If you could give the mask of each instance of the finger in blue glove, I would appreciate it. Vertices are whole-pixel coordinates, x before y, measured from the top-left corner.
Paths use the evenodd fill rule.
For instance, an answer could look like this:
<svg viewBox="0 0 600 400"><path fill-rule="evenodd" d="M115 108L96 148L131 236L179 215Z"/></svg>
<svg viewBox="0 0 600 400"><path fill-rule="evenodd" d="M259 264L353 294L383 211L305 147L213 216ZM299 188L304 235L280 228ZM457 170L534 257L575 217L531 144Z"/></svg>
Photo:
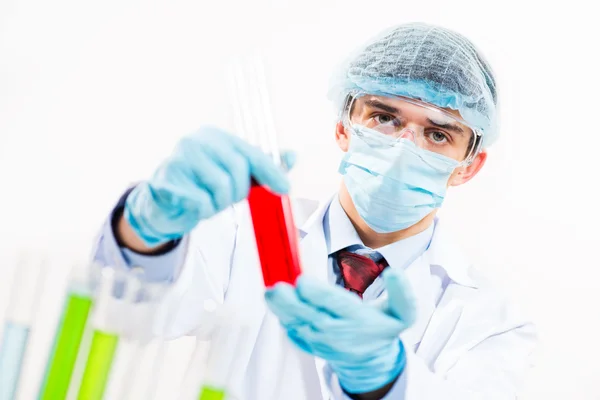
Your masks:
<svg viewBox="0 0 600 400"><path fill-rule="evenodd" d="M389 268L383 272L383 278L385 283L387 298L385 305L385 311L389 314L403 321L408 327L415 322L417 313L416 308L416 300L409 282L406 276L402 270L397 270Z"/></svg>

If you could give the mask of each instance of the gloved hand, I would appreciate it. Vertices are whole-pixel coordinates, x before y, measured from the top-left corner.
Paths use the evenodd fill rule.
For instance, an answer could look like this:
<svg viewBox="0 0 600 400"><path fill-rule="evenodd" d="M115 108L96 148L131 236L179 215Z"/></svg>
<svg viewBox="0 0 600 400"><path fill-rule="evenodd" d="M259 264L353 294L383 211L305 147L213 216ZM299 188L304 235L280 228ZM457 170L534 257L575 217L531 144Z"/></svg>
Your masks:
<svg viewBox="0 0 600 400"><path fill-rule="evenodd" d="M291 340L303 350L328 362L337 376L342 387L349 393L367 393L383 387L398 377L404 369L406 358L399 334L414 322L416 312L413 297L408 283L402 272L389 269L383 272L388 295L386 300L370 303L361 301L359 297L340 287L320 282L301 276L297 281L295 288L285 283L279 283L266 292L265 296L268 306L279 319Z"/></svg>
<svg viewBox="0 0 600 400"><path fill-rule="evenodd" d="M284 171L276 165L269 156L239 138L214 127L203 127L199 131L180 140L171 156L159 167L150 180L137 186L129 195L125 203L124 217L137 235L149 248L171 240L179 238L194 228L199 221L206 219L247 197L252 177L259 183L270 187L273 191L283 194L288 193L289 185ZM286 154L283 161L288 165L293 162L293 154Z"/></svg>

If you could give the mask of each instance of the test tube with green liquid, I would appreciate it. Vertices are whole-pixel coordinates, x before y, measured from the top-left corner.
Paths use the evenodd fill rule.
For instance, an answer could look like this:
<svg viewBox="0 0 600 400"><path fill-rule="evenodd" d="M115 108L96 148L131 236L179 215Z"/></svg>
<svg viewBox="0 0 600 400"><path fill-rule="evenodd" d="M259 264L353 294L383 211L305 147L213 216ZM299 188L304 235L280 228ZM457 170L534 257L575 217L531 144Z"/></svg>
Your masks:
<svg viewBox="0 0 600 400"><path fill-rule="evenodd" d="M215 388L208 386L204 386L201 391L199 398L199 400L224 400L225 398L225 390L223 389Z"/></svg>
<svg viewBox="0 0 600 400"><path fill-rule="evenodd" d="M56 332L45 375L38 398L38 400L62 400L66 398L82 340L89 314L93 304L93 271L95 267L91 266L77 266L72 271L68 291L59 324Z"/></svg>
<svg viewBox="0 0 600 400"><path fill-rule="evenodd" d="M97 299L90 324L93 330L91 343L77 397L78 400L102 400L107 386L121 335L124 330L129 312L128 307L134 302L140 287L139 281L133 276L123 277L117 277L116 272L110 268L105 268L101 273L100 285ZM116 284L125 284L124 295L120 298L114 297Z"/></svg>
<svg viewBox="0 0 600 400"><path fill-rule="evenodd" d="M239 314L221 307L211 318L205 318L214 325L211 335L210 346L204 368L205 374L197 400L224 400L230 395L236 398L237 383L240 377L237 365L238 354L243 353L245 348L248 344L248 325ZM203 357L199 353L197 357Z"/></svg>

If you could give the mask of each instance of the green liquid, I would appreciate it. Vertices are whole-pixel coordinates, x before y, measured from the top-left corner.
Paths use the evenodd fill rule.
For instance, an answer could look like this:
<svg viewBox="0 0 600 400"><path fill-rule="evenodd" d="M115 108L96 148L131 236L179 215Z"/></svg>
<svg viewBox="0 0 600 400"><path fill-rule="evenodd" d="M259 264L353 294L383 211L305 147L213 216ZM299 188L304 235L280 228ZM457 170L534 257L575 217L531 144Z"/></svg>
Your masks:
<svg viewBox="0 0 600 400"><path fill-rule="evenodd" d="M96 330L94 332L91 346L77 400L100 400L102 399L118 344L119 337L115 334L111 334Z"/></svg>
<svg viewBox="0 0 600 400"><path fill-rule="evenodd" d="M224 400L225 398L225 391L223 390L208 386L204 386L202 389L201 394L200 392L199 400Z"/></svg>
<svg viewBox="0 0 600 400"><path fill-rule="evenodd" d="M66 303L57 332L55 336L53 348L46 371L44 381L38 399L41 400L64 400L66 397L81 341L88 316L92 303L91 298L85 296L74 294L69 294Z"/></svg>

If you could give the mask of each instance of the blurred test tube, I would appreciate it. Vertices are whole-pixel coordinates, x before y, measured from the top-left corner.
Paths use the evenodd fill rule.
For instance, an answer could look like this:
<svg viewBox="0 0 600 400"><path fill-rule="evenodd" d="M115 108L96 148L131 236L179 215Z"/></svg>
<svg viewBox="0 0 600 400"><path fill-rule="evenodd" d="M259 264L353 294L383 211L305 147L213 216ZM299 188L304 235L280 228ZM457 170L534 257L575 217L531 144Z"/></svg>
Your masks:
<svg viewBox="0 0 600 400"><path fill-rule="evenodd" d="M46 265L40 257L23 253L19 256L14 274L14 278L3 330L2 342L0 346L0 400L11 400L15 398L23 361L34 319L36 309L37 309L44 279Z"/></svg>
<svg viewBox="0 0 600 400"><path fill-rule="evenodd" d="M203 375L199 392L195 400L219 400L241 398L237 386L241 372L238 367L238 355L244 353L244 349L248 344L248 337L249 327L246 320L238 313L233 310L228 310L222 305L213 316L207 314L206 323L213 326L208 351L201 351L199 340L197 344L197 348L194 354L194 359L190 362L190 366Z"/></svg>
<svg viewBox="0 0 600 400"><path fill-rule="evenodd" d="M91 341L85 362L85 366L78 391L77 400L101 400L105 392L121 336L125 331L127 323L127 317L132 314L131 306L135 301L140 291L141 283L134 274L120 273L112 268L103 268L100 274L100 283L96 303L90 319Z"/></svg>
<svg viewBox="0 0 600 400"><path fill-rule="evenodd" d="M88 318L89 313L93 303L93 297L95 274L100 267L90 264L78 264L71 271L67 293L60 321L57 327L43 382L39 394L38 400L62 400L66 398Z"/></svg>
<svg viewBox="0 0 600 400"><path fill-rule="evenodd" d="M114 397L120 400L127 400L135 398L139 380L144 379L146 391L143 398L151 399L153 390L158 380L157 374L160 368L160 360L164 352L164 341L155 337L154 324L157 310L169 285L168 283L143 282L138 295L134 304L131 304L131 313L127 314L124 323L124 332L121 343L129 347L129 353L122 355L126 358L121 360L123 367L120 375L111 377L111 385L116 386ZM158 348L154 360L154 365L149 376L145 376L140 370L139 361L147 357L150 345L158 341ZM139 279L144 279L142 274Z"/></svg>

